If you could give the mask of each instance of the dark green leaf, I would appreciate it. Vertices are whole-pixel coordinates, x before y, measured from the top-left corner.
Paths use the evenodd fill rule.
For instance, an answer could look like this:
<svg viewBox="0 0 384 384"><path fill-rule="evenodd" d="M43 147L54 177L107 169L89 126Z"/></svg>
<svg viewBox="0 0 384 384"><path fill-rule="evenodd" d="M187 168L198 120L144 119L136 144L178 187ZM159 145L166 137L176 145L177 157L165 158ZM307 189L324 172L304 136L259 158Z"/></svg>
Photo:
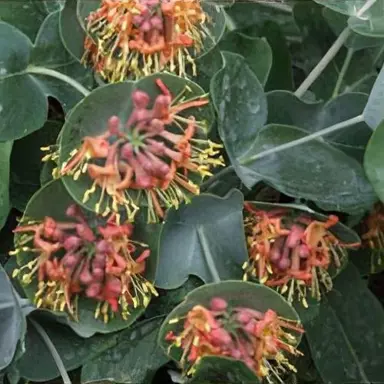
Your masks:
<svg viewBox="0 0 384 384"><path fill-rule="evenodd" d="M185 90L185 99L197 97L203 95L204 91L195 83L170 74L163 73L146 77L135 83L131 82L123 82L104 86L94 91L73 109L64 126L60 138L60 149L59 168L70 156L70 152L81 145L82 140L86 135L95 136L106 131L108 118L115 115L125 122L131 113L133 108L131 94L134 89L140 89L148 93L152 100L161 93L154 80L160 78L175 97ZM64 177L63 181L68 190L76 201L90 210L94 210L96 204L99 200L101 195L100 187L86 203L82 202L85 191L91 187L93 182L87 174L82 174L76 182L71 175ZM206 106L187 110L181 113L184 117L193 114L197 121L207 121L208 129L213 121L213 112L210 106ZM203 137L207 134L200 129L199 134ZM180 132L177 126L175 132Z"/></svg>
<svg viewBox="0 0 384 384"><path fill-rule="evenodd" d="M56 138L63 123L55 121L47 121L43 128L21 139L14 142L11 155L11 177L10 193L12 206L23 212L30 197L40 188L40 175L43 164L41 161L44 155L40 148L48 146L56 142Z"/></svg>
<svg viewBox="0 0 384 384"><path fill-rule="evenodd" d="M96 335L90 338L82 338L72 331L71 328L44 317L34 315L34 319L42 326L54 345L67 371L75 369L79 367L108 349L116 346L119 335L115 333L111 335ZM50 351L32 323L28 322L28 331L26 337L26 351L22 357L17 361L16 366L22 378L36 382L45 382L60 376L58 369Z"/></svg>
<svg viewBox="0 0 384 384"><path fill-rule="evenodd" d="M210 89L212 99L218 114L218 126L220 135L225 145L226 150L232 163L237 173L247 187L252 187L256 182L252 174L249 174L249 170L241 165L237 159L250 149L260 130L265 123L267 118L267 101L261 85L257 78L247 65L243 57L232 53L225 53L225 68L216 74L212 80ZM241 130L234 130L235 126L241 126Z"/></svg>
<svg viewBox="0 0 384 384"><path fill-rule="evenodd" d="M89 83L90 79L89 74L69 57L61 43L58 26L59 13L55 12L49 15L45 20L40 29L34 47L28 38L19 31L8 24L0 22L0 43L2 47L0 58L1 65L0 72L0 103L2 112L0 116L0 140L7 140L21 138L41 128L46 120L48 107L47 96L53 96L61 102L65 111L67 111L80 100L83 95L65 81L74 77L81 82ZM14 100L18 100L16 110Z"/></svg>
<svg viewBox="0 0 384 384"><path fill-rule="evenodd" d="M380 200L384 202L384 154L383 150L384 140L384 122L382 122L376 129L371 138L368 144L365 155L364 162L364 166L367 176Z"/></svg>
<svg viewBox="0 0 384 384"><path fill-rule="evenodd" d="M39 6L39 0L0 0L0 20L13 25L26 35L32 40L34 40L43 21L48 14L47 10L43 9Z"/></svg>
<svg viewBox="0 0 384 384"><path fill-rule="evenodd" d="M118 338L117 345L108 349L96 358L88 362L83 366L81 376L81 383L84 384L103 381L131 384L149 382L155 371L163 365L169 360L162 350L157 344L158 333L163 317L138 323L130 329L120 332L117 336Z"/></svg>
<svg viewBox="0 0 384 384"><path fill-rule="evenodd" d="M367 124L374 130L381 123L384 118L384 65L378 77L377 77L365 108L363 112L364 118Z"/></svg>
<svg viewBox="0 0 384 384"><path fill-rule="evenodd" d="M360 93L346 93L335 98L326 103L319 102L313 103L307 102L296 97L293 93L281 91L275 91L267 94L268 104L268 123L282 124L296 126L305 130L309 133L316 132L333 125L352 118L363 112L368 99L367 95ZM325 140L336 147L360 162L362 162L366 146L373 131L363 122L324 137Z"/></svg>
<svg viewBox="0 0 384 384"><path fill-rule="evenodd" d="M384 363L384 313L383 308L364 283L355 267L351 264L335 281L333 290L321 304L319 316L311 322L305 324L306 334L315 364L324 382L331 384L354 382L370 383L382 380L382 367Z"/></svg>
<svg viewBox="0 0 384 384"><path fill-rule="evenodd" d="M234 190L224 198L217 197L212 195L202 195L194 198L190 204L184 205L177 210L173 209L169 211L166 217L160 240L160 260L156 280L156 287L167 289L174 289L179 287L187 281L189 275L195 275L202 279L205 283L234 278L241 278L243 274L242 265L247 258L247 253L243 228L243 197L239 191Z"/></svg>
<svg viewBox="0 0 384 384"><path fill-rule="evenodd" d="M271 150L275 147L306 136L305 131L296 127L272 124L265 127L260 131L251 148L246 149L241 160L243 166L248 168L249 181L262 179L271 184L281 192L289 196L297 197L312 200L321 208L327 210L333 210L354 213L369 209L375 201L375 196L372 189L365 176L362 167L358 162L332 146L318 139L274 153L256 159L256 155L266 150Z"/></svg>
<svg viewBox="0 0 384 384"><path fill-rule="evenodd" d="M352 31L346 42L343 44L348 48L356 50L364 49L370 47L383 46L384 40L376 38L369 37L358 34ZM348 17L329 8L324 8L323 15L326 20L336 35L340 35L343 30L348 26ZM344 3L351 3L351 1L347 1Z"/></svg>
<svg viewBox="0 0 384 384"><path fill-rule="evenodd" d="M350 28L355 32L365 36L380 38L384 38L384 0L376 0L373 4L363 15L359 17L356 13L351 15L348 21Z"/></svg>
<svg viewBox="0 0 384 384"><path fill-rule="evenodd" d="M11 362L15 354L19 339L23 344L23 341L26 325L25 319L23 315L18 301L17 294L14 290L6 273L0 265L0 343L1 347L0 352L0 370L6 368Z"/></svg>
<svg viewBox="0 0 384 384"><path fill-rule="evenodd" d="M10 209L9 186L10 160L11 153L13 142L9 141L0 143L0 178L1 182L0 187L0 229L4 226Z"/></svg>
<svg viewBox="0 0 384 384"><path fill-rule="evenodd" d="M131 324L142 314L145 308L139 307L135 309L131 309L128 320L124 320L119 314L110 319L108 323L104 323L101 318L95 319L94 315L97 302L86 298L80 297L78 303L78 322L71 319L69 315L61 312L54 312L57 316L58 321L66 323L78 334L83 337L89 337L97 332L104 333L108 333L128 327ZM65 216L65 209L74 202L60 180L56 180L47 184L36 193L29 202L24 213L25 217L41 220L46 216L50 216L57 220L68 221L68 217ZM142 217L139 216L135 223L135 230L133 236L135 240L148 244L151 250L151 254L146 267L145 276L149 281L153 281L156 273L158 253L158 241L160 225L146 225ZM37 279L34 279L30 285L23 286L25 292L28 298L33 302L35 294L37 290ZM18 252L17 257L18 265L24 265L37 255L30 252ZM90 217L93 218L89 212Z"/></svg>
<svg viewBox="0 0 384 384"><path fill-rule="evenodd" d="M250 37L244 34L235 31L228 33L219 45L221 49L242 55L245 59L245 61L249 67L255 74L263 86L266 84L272 65L272 50L265 38Z"/></svg>
<svg viewBox="0 0 384 384"><path fill-rule="evenodd" d="M355 15L358 10L365 4L366 0L314 0L318 3L327 7L328 7L333 10L340 13L351 16Z"/></svg>
<svg viewBox="0 0 384 384"><path fill-rule="evenodd" d="M260 384L261 382L247 366L243 363L229 358L210 356L206 356L198 365L196 371L191 379L187 380L185 384Z"/></svg>

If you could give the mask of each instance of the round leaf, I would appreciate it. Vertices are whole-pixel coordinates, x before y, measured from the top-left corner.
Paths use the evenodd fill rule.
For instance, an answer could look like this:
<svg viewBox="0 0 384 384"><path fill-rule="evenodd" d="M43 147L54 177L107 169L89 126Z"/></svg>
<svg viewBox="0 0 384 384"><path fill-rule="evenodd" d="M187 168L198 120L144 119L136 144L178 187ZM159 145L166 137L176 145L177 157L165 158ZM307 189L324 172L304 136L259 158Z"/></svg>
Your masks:
<svg viewBox="0 0 384 384"><path fill-rule="evenodd" d="M14 356L19 340L24 337L24 334L26 326L25 319L23 315L15 292L10 282L6 273L0 265L0 345L2 346L0 352L0 370L4 369L10 364Z"/></svg>
<svg viewBox="0 0 384 384"><path fill-rule="evenodd" d="M363 112L363 115L366 122L374 131L378 125L384 120L384 65L378 77L377 77L365 108Z"/></svg>
<svg viewBox="0 0 384 384"><path fill-rule="evenodd" d="M156 286L165 289L174 289L179 287L187 281L189 275L196 275L206 283L229 279L242 278L243 273L242 266L247 259L247 253L243 228L243 197L239 191L233 190L226 197L222 198L206 194L195 197L190 204L184 205L177 210L172 209L167 214L160 239L159 266L156 276Z"/></svg>
<svg viewBox="0 0 384 384"><path fill-rule="evenodd" d="M372 37L380 38L384 38L384 0L376 0L368 10L361 16L357 16L357 12L352 15L351 16L348 21L349 27L355 32L362 35Z"/></svg>
<svg viewBox="0 0 384 384"><path fill-rule="evenodd" d="M131 315L126 321L118 314L107 323L105 323L100 319L95 319L94 315L97 302L93 300L80 297L78 304L78 322L73 320L65 313L48 311L59 317L58 321L66 322L77 333L83 337L88 337L97 332L103 333L107 333L122 329L127 327L135 321L143 312L146 308L140 307L130 310ZM73 204L73 200L60 180L56 180L47 184L38 191L32 198L28 204L25 211L24 216L36 220L42 220L46 215L60 221L69 221L64 212L70 204ZM153 281L156 273L158 252L157 248L158 244L159 225L147 226L139 217L135 224L134 239L148 244L151 250L151 255L147 261L145 276L149 281ZM20 252L17 256L18 265L24 265L37 256L33 253L29 252ZM35 278L32 283L23 287L28 298L32 301L37 290L37 281ZM89 214L91 219L94 217L90 212Z"/></svg>
<svg viewBox="0 0 384 384"><path fill-rule="evenodd" d="M365 4L366 0L315 0L316 2L329 8L337 12L347 15L351 16L355 15L360 8Z"/></svg>

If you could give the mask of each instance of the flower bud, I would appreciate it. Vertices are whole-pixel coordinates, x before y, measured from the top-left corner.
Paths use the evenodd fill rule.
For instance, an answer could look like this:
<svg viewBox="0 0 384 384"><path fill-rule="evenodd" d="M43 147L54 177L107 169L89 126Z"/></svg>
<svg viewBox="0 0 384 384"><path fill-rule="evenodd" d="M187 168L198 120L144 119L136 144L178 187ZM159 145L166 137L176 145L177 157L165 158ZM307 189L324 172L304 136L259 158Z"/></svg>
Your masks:
<svg viewBox="0 0 384 384"><path fill-rule="evenodd" d="M94 298L98 296L100 294L101 290L101 284L99 283L93 283L89 285L86 290L86 296L90 298Z"/></svg>
<svg viewBox="0 0 384 384"><path fill-rule="evenodd" d="M129 160L133 155L133 148L132 144L128 143L126 143L121 147L120 154L123 159Z"/></svg>
<svg viewBox="0 0 384 384"><path fill-rule="evenodd" d="M287 238L285 246L291 249L296 247L300 242L300 241L304 234L304 228L298 225L295 224L291 226L290 233Z"/></svg>
<svg viewBox="0 0 384 384"><path fill-rule="evenodd" d="M300 258L308 258L309 256L309 249L307 245L306 244L302 244L301 246L300 244L299 250L299 254Z"/></svg>
<svg viewBox="0 0 384 384"><path fill-rule="evenodd" d="M120 124L120 120L119 117L115 116L113 116L109 118L107 126L109 131L112 135L117 135L120 133L119 128Z"/></svg>
<svg viewBox="0 0 384 384"><path fill-rule="evenodd" d="M277 267L281 270L284 271L288 269L290 267L291 263L290 259L286 257L287 258L283 258L277 263Z"/></svg>
<svg viewBox="0 0 384 384"><path fill-rule="evenodd" d="M96 243L96 251L101 254L103 254L111 252L112 248L108 241L106 240L101 240ZM99 254L96 254L96 258L98 255ZM105 256L103 255L102 255L103 257Z"/></svg>
<svg viewBox="0 0 384 384"><path fill-rule="evenodd" d="M278 238L277 238L273 244L270 253L270 260L275 263L281 259L282 255L282 248L284 245L285 239L286 238L282 236Z"/></svg>
<svg viewBox="0 0 384 384"><path fill-rule="evenodd" d="M218 329L214 329L210 332L210 336L211 338L213 343L219 346L221 345L226 346L232 343L232 339L229 333L223 328L216 328Z"/></svg>
<svg viewBox="0 0 384 384"><path fill-rule="evenodd" d="M101 268L101 269L105 268L106 263L106 259L105 254L101 253L96 253L92 261L92 267L95 268Z"/></svg>
<svg viewBox="0 0 384 384"><path fill-rule="evenodd" d="M83 242L79 237L73 235L66 238L63 244L64 248L68 251L72 251L76 250L81 246Z"/></svg>
<svg viewBox="0 0 384 384"><path fill-rule="evenodd" d="M227 309L228 305L228 303L223 299L219 297L213 297L210 303L210 307L212 311L224 311Z"/></svg>
<svg viewBox="0 0 384 384"><path fill-rule="evenodd" d="M93 242L97 239L96 238L91 229L85 224L77 224L76 227L76 231L79 236L84 240L86 241Z"/></svg>
<svg viewBox="0 0 384 384"><path fill-rule="evenodd" d="M92 274L95 281L102 281L103 279L105 274L103 269L99 268L93 268Z"/></svg>
<svg viewBox="0 0 384 384"><path fill-rule="evenodd" d="M249 323L252 319L252 317L249 313L242 311L241 311L237 313L235 318L239 323L244 324L244 325Z"/></svg>
<svg viewBox="0 0 384 384"><path fill-rule="evenodd" d="M132 100L135 107L135 108L140 109L146 108L149 104L150 100L150 98L148 94L140 90L135 90L132 94Z"/></svg>
<svg viewBox="0 0 384 384"><path fill-rule="evenodd" d="M89 270L89 263L87 262L84 266L80 274L79 279L81 283L85 285L89 285L94 279Z"/></svg>
<svg viewBox="0 0 384 384"><path fill-rule="evenodd" d="M121 282L118 278L114 277L108 277L106 282L105 285L104 291L107 297L118 297L121 293Z"/></svg>
<svg viewBox="0 0 384 384"><path fill-rule="evenodd" d="M72 269L79 263L80 259L81 256L76 254L68 253L63 257L62 262L63 266L67 268Z"/></svg>

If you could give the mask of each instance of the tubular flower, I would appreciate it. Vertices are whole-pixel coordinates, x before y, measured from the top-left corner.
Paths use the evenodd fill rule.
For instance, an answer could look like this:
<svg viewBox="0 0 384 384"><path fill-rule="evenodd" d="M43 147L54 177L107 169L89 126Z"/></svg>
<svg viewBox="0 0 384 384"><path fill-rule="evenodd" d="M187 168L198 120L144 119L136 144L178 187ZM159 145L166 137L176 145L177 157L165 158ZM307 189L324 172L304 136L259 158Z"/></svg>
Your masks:
<svg viewBox="0 0 384 384"><path fill-rule="evenodd" d="M206 29L207 15L202 9L200 0L102 0L100 7L89 15L86 21L87 37L84 44L85 49L84 62L91 62L96 70L104 78L111 82L124 81L130 74L137 78L167 69L173 72L178 71L179 76L184 76L188 62L192 66L194 76L196 72L193 57L199 54L203 48L203 40L208 34Z"/></svg>
<svg viewBox="0 0 384 384"><path fill-rule="evenodd" d="M61 175L72 175L75 180L83 173L87 172L93 182L92 187L84 193L83 203L87 202L92 194L98 189L102 192L94 210L106 217L111 211L118 212L120 206L126 209L129 220L133 220L138 208L136 199L137 193L144 193L148 203L148 222L155 222L164 216L164 207L178 207L182 201L188 201L188 193L194 195L199 194L199 187L191 179L196 177L201 179L211 175L211 167L224 165L222 157L218 156L221 146L210 141L195 138L199 125L192 116L187 119L177 114L187 108L206 105L208 101L204 99L188 101L173 106L171 97L163 82L157 81L164 93L156 98L152 109L147 108L151 99L145 92L137 90L132 95L134 108L124 127L117 116L110 117L106 133L96 137L85 137L81 148L72 152L71 156L61 169ZM180 133L174 133L167 126L174 123L180 128ZM186 124L185 130L180 124Z"/></svg>
<svg viewBox="0 0 384 384"><path fill-rule="evenodd" d="M384 208L382 203L377 203L371 212L365 220L364 227L366 231L362 236L363 244L373 250L371 261L372 261L371 268L372 273L378 272L376 271L381 268L383 263L384 243Z"/></svg>
<svg viewBox="0 0 384 384"><path fill-rule="evenodd" d="M287 209L281 209L269 211L256 210L251 204L246 203L245 208L247 215L245 222L249 259L244 265L244 281L253 276L266 286L274 287L291 302L296 298L306 307L308 306L306 298L308 291L314 299L321 300L321 285L329 292L332 288L332 281L328 270L332 263L337 268L341 268L341 263L347 256L346 248L359 247L359 243L344 244L328 230L338 222L338 216L331 215L326 222L318 221L304 215L292 217Z"/></svg>
<svg viewBox="0 0 384 384"><path fill-rule="evenodd" d="M133 229L131 224L118 225L113 215L107 222L105 226L90 227L78 206L70 205L65 213L74 221L70 222L59 222L50 217L45 217L42 222L29 221L16 228L15 232L20 234L14 255L22 251L36 253L36 258L13 272L14 277L19 276L22 283L27 285L37 280L37 291L35 295L35 302L36 306L58 311L68 311L76 320L78 310L77 305L79 296L88 298L96 301L95 319L102 316L105 323L117 312L121 312L122 318L127 319L130 313L130 307L148 306L151 295L158 295L153 285L143 277L146 267L146 260L150 255L150 251L145 244L135 242L130 239Z"/></svg>
<svg viewBox="0 0 384 384"><path fill-rule="evenodd" d="M296 342L296 337L288 332L303 333L302 327L296 322L279 317L274 311L268 310L264 313L248 308L236 307L230 308L223 298L213 298L208 309L198 304L192 308L184 318L182 329L176 334L171 330L165 337L171 344L169 348L179 348L183 351L179 362L187 375L193 375L197 365L203 357L208 356L229 357L243 362L260 378L266 378L270 383L273 376L278 377L288 369L295 371L285 355L289 353L293 355L302 354L293 346ZM181 318L176 318L169 321L169 324L175 324L180 322Z"/></svg>

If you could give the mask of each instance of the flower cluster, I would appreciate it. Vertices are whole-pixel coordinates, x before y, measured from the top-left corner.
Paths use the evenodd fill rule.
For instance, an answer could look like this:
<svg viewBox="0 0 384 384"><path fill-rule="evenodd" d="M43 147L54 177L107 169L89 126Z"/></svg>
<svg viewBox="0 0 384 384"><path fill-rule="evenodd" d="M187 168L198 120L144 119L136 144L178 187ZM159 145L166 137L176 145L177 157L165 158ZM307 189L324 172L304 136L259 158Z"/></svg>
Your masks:
<svg viewBox="0 0 384 384"><path fill-rule="evenodd" d="M326 222L315 220L305 215L297 215L291 218L288 209L278 209L269 211L257 210L250 204L246 202L245 207L247 214L245 221L245 229L249 254L249 260L242 266L245 271L244 280L254 276L262 283L272 287L276 287L279 292L286 295L289 302L293 301L296 296L306 308L308 305L306 299L308 290L312 297L321 300L321 285L328 291L332 289L332 280L328 271L331 264L337 268L341 268L341 263L347 256L346 248L359 246L359 243L349 244L344 244L328 230L338 222L338 216L331 215Z"/></svg>
<svg viewBox="0 0 384 384"><path fill-rule="evenodd" d="M27 285L37 280L37 291L35 295L35 302L36 306L58 311L67 311L77 320L77 303L80 296L96 301L95 318L102 316L105 323L116 312L121 311L122 318L127 319L130 313L130 307L148 306L151 295L158 295L153 285L143 277L146 267L146 260L150 255L150 251L145 244L135 242L130 239L133 229L131 224L119 225L112 215L104 226L96 225L94 229L90 227L84 215L78 206L72 205L66 209L66 214L71 221L65 222L59 222L50 217L45 217L42 222L30 221L17 227L14 231L19 234L17 241L17 247L13 254L21 252L32 252L37 255L34 259L15 271L13 276L19 276L22 283Z"/></svg>
<svg viewBox="0 0 384 384"><path fill-rule="evenodd" d="M84 137L82 147L71 152L71 157L62 166L60 175L72 175L76 181L82 173L87 173L93 182L91 188L84 193L83 203L87 202L92 194L99 189L100 197L95 207L96 212L106 216L111 212L118 212L124 207L131 222L138 210L137 197L143 193L147 200L149 222L155 222L164 216L164 207L178 207L180 202L188 200L188 193L195 195L199 193L199 187L191 179L198 177L200 181L204 176L211 176L210 167L224 165L222 157L218 156L221 146L210 141L196 138L198 134L197 129L201 128L193 116L187 119L179 115L180 112L192 107L207 105L208 100L204 98L174 104L170 92L158 78L157 84L163 92L154 100L153 107L149 109L150 95L137 89L132 95L134 109L123 127L118 116L112 116L109 120L106 132L96 137ZM175 133L168 127L172 125L177 127L181 132Z"/></svg>
<svg viewBox="0 0 384 384"><path fill-rule="evenodd" d="M172 343L169 348L181 348L182 352L180 363L187 375L193 374L199 361L206 356L229 357L244 362L260 378L278 377L287 370L296 370L289 362L284 353L288 353L295 355L301 354L293 345L297 342L295 336L288 332L303 333L302 327L296 322L279 317L273 310L268 310L264 313L249 308L237 307L231 308L224 299L217 297L212 299L209 308L199 305L194 306L187 314L183 323L183 328L177 336L173 330L166 335L166 340ZM169 324L175 324L179 322L180 318L169 320Z"/></svg>
<svg viewBox="0 0 384 384"><path fill-rule="evenodd" d="M100 7L89 15L86 22L86 27L88 35L85 41L85 54L82 61L91 62L96 70L106 79L111 82L123 81L129 76L139 77L154 73L167 68L172 72L178 70L179 76L184 76L188 62L192 65L193 73L197 74L193 58L202 51L204 38L207 34L205 25L208 17L201 7L200 0L102 0Z"/></svg>

